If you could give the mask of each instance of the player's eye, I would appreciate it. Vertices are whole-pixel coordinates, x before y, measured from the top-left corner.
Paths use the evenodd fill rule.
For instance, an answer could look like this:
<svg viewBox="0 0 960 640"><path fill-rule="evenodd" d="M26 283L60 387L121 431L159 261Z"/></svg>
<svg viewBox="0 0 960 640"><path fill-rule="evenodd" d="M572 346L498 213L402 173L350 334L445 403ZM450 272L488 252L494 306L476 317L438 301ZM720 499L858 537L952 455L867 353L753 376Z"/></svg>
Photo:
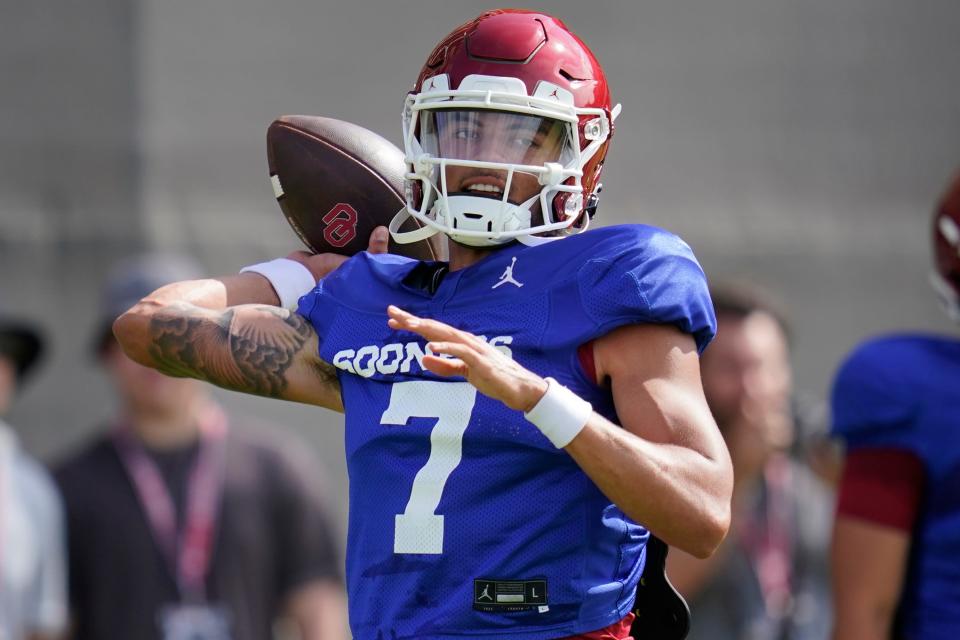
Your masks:
<svg viewBox="0 0 960 640"><path fill-rule="evenodd" d="M542 140L541 137L526 131L515 131L510 134L508 140L509 144L523 150L535 150L540 148L542 144Z"/></svg>
<svg viewBox="0 0 960 640"><path fill-rule="evenodd" d="M479 133L475 127L460 127L455 130L454 135L455 138L461 140L475 140L479 137Z"/></svg>

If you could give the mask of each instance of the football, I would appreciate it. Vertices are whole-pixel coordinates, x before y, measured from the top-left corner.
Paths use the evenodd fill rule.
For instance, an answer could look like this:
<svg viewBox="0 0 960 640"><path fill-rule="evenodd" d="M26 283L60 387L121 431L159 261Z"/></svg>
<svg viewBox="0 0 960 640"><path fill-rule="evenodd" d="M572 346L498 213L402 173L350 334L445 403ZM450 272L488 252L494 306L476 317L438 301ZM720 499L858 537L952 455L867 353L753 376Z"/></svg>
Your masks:
<svg viewBox="0 0 960 640"><path fill-rule="evenodd" d="M376 226L387 225L400 208L405 205L403 180L406 167L403 154L395 145L373 132L352 123L327 117L295 115L280 117L269 126L267 134L268 167L275 196L284 215L296 234L310 250L316 253L332 252L350 256L366 249L371 232ZM439 259L442 255L440 234L413 244L397 244L391 239L388 251L423 260ZM416 230L418 223L414 219L407 219L401 231Z"/></svg>

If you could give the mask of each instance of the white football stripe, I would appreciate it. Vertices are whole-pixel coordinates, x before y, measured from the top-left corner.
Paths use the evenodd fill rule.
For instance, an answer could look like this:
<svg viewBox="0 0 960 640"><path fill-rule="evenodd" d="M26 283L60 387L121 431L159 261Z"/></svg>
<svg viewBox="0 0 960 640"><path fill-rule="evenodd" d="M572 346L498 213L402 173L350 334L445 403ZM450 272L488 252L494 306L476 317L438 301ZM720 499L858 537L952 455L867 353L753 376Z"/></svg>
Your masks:
<svg viewBox="0 0 960 640"><path fill-rule="evenodd" d="M278 199L284 195L284 191L280 182L279 175L271 175L270 178L274 193L276 198Z"/></svg>

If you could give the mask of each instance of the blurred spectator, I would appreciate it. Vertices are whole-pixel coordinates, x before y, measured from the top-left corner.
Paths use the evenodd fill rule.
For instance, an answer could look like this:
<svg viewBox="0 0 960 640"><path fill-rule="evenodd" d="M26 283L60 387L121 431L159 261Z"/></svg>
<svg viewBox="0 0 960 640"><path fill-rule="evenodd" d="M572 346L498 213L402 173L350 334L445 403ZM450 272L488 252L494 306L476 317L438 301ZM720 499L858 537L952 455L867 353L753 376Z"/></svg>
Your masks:
<svg viewBox="0 0 960 640"><path fill-rule="evenodd" d="M832 502L829 490L794 452L798 429L792 407L792 380L787 329L780 313L756 291L745 287L725 287L712 291L718 322L718 336L700 359L705 394L731 453L735 477L732 526L726 540L712 557L702 561L674 549L667 560L670 579L690 603L692 612L691 640L775 640L824 639L830 626L827 553Z"/></svg>
<svg viewBox="0 0 960 640"><path fill-rule="evenodd" d="M119 265L108 281L95 351L119 395L120 413L103 435L59 465L56 475L66 502L69 542L69 584L75 636L81 640L265 640L279 619L292 619L305 640L343 638L346 627L340 561L316 470L317 464L303 448L275 431L241 429L210 397L207 386L195 380L169 377L135 363L124 355L111 333L112 320L142 297L168 282L193 278L200 270L187 260L171 256L147 256Z"/></svg>
<svg viewBox="0 0 960 640"><path fill-rule="evenodd" d="M837 618L833 636L837 640L881 640L907 638L942 640L960 638L960 340L956 336L905 333L870 339L856 348L840 368L833 386L833 430L847 445L832 544L833 586ZM960 172L934 214L933 235L936 268L932 279L951 318L960 323Z"/></svg>
<svg viewBox="0 0 960 640"><path fill-rule="evenodd" d="M45 469L21 450L13 430L0 419L0 640L36 640L60 637L65 630L66 614L65 540L62 506L54 484ZM41 337L32 327L0 317L0 416L5 415L24 376L35 365L42 350Z"/></svg>

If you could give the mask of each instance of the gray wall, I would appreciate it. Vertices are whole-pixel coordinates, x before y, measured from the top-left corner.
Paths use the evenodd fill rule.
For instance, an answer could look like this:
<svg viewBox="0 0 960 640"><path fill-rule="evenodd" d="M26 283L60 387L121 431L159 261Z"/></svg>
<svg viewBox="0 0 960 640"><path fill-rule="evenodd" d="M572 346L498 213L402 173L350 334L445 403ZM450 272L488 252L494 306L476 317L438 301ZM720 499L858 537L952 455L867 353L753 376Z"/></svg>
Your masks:
<svg viewBox="0 0 960 640"><path fill-rule="evenodd" d="M97 283L113 258L142 246L186 249L197 253L212 271L226 272L295 247L266 181L264 134L269 121L281 114L310 113L349 119L398 141L401 100L433 44L450 29L488 6L464 0L392 3L228 0L59 3L0 0L0 302L40 320L54 339L54 353L11 416L30 448L49 457L77 443L111 410L106 385L87 356L87 337L96 316ZM907 327L951 332L927 288L929 210L951 171L960 164L960 5L954 0L731 0L711 3L655 0L643 2L551 2L541 6L561 17L591 45L606 67L615 98L625 104L607 166L600 222L644 221L677 231L693 245L712 279L737 276L763 283L780 295L795 320L798 384L814 394L824 394L839 357L857 341L870 333ZM315 442L336 492L345 493L340 417L321 411L232 396L228 404L288 424Z"/></svg>

